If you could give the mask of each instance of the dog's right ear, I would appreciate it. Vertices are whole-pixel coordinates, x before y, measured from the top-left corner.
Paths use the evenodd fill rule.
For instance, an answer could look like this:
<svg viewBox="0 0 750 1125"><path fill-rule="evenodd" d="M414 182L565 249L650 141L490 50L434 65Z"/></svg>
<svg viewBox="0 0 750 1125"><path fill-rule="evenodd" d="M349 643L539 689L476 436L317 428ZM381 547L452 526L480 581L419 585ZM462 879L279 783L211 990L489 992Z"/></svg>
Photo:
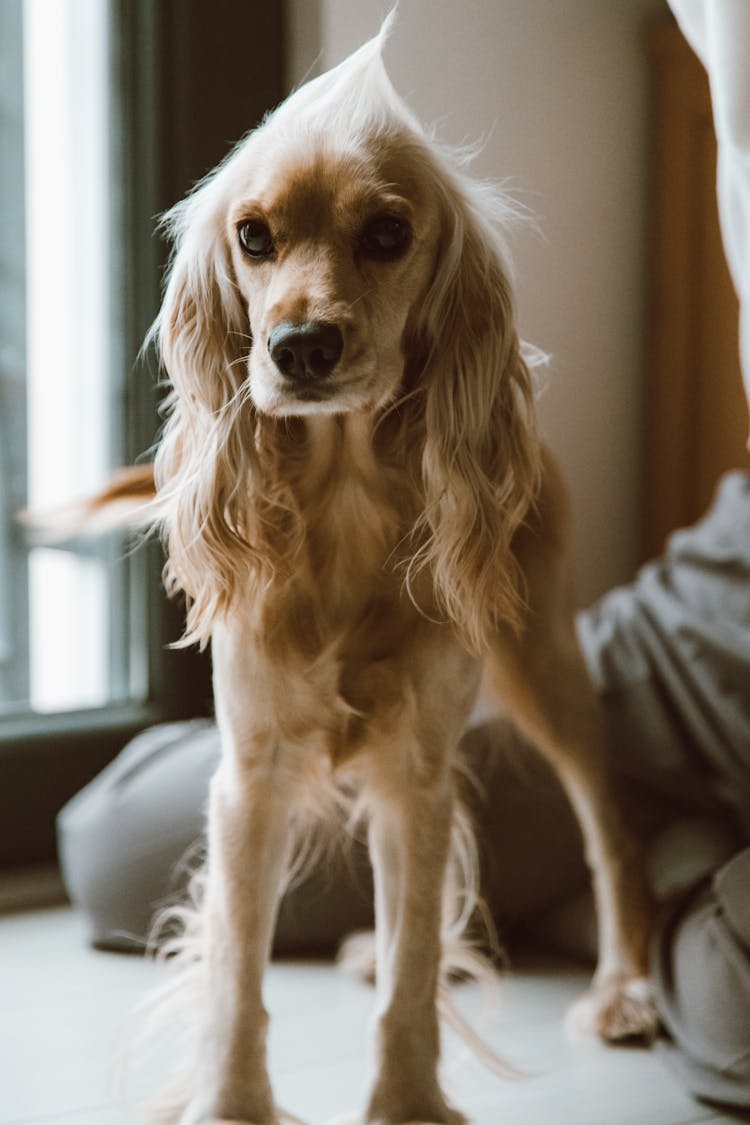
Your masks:
<svg viewBox="0 0 750 1125"><path fill-rule="evenodd" d="M250 573L258 570L258 550L253 546L247 506L253 482L259 473L253 432L257 416L242 389L247 377L246 357L250 347L249 319L238 292L223 225L223 209L203 194L215 186L211 181L171 212L166 221L176 242L162 307L151 335L173 388L165 404L166 422L153 465L168 552L164 575L167 592L185 592L189 608L185 642L207 643L213 623L227 610L237 589L247 588Z"/></svg>
<svg viewBox="0 0 750 1125"><path fill-rule="evenodd" d="M231 402L245 378L243 360L250 347L249 323L237 290L230 254L220 215L205 206L201 197L204 188L168 213L164 224L176 240L162 307L153 330L161 358L177 398L193 409L202 408L213 415Z"/></svg>

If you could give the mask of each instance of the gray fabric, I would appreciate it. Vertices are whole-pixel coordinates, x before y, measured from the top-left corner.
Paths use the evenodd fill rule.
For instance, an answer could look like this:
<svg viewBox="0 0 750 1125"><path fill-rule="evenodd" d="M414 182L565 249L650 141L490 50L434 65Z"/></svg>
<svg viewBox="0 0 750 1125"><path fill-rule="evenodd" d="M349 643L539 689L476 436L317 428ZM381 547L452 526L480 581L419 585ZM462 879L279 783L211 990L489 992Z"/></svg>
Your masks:
<svg viewBox="0 0 750 1125"><path fill-rule="evenodd" d="M219 760L219 736L215 723L200 720L160 725L139 734L120 756L62 810L58 820L59 855L68 892L88 921L90 941L99 948L128 951L143 948L156 910L182 895L195 862L201 857L207 787ZM464 795L477 822L485 896L494 907L498 925L507 933L520 921L586 887L587 875L577 823L555 778L545 763L525 748L506 724L487 723L470 730L464 738L463 756L482 789L468 784ZM281 904L274 944L276 954L333 952L347 932L373 926L372 873L363 843L356 840L347 852L327 854L325 867L316 867L290 890Z"/></svg>
<svg viewBox="0 0 750 1125"><path fill-rule="evenodd" d="M734 472L723 478L710 511L696 526L673 535L662 558L643 569L632 586L614 591L579 618L579 637L606 712L615 769L632 783L635 792L709 815L730 836L736 832L738 854L693 893L682 898L656 937L653 974L667 1032L662 1050L685 1085L697 1098L750 1109L750 850L741 846L750 840L750 473Z"/></svg>
<svg viewBox="0 0 750 1125"><path fill-rule="evenodd" d="M715 873L713 879L697 888L673 912L660 931L654 948L653 975L656 985L660 1012L671 1037L658 1044L667 1062L692 1094L711 1102L750 1109L750 848L745 848Z"/></svg>
<svg viewBox="0 0 750 1125"><path fill-rule="evenodd" d="M711 510L699 524L672 536L662 559L645 567L631 586L615 590L579 617L579 635L590 671L607 710L617 771L693 809L733 810L750 835L750 474L735 471L722 480Z"/></svg>
<svg viewBox="0 0 750 1125"><path fill-rule="evenodd" d="M69 896L80 908L88 923L90 939L95 946L117 949L142 949L156 910L186 883L187 867L176 870L182 861L186 861L202 835L208 782L218 760L219 744L216 726L208 719L159 725L136 736L118 757L63 808L58 818L58 852Z"/></svg>
<svg viewBox="0 0 750 1125"><path fill-rule="evenodd" d="M191 874L203 855L204 813L210 779L218 764L220 749L217 726L207 719L158 725L139 734L97 778L66 805L58 819L59 856L68 892L87 920L90 941L98 948L125 951L143 950L158 909L182 898ZM302 881L281 905L275 942L276 953L328 952L351 930L373 926L371 872L362 846L356 843L347 857L313 878Z"/></svg>

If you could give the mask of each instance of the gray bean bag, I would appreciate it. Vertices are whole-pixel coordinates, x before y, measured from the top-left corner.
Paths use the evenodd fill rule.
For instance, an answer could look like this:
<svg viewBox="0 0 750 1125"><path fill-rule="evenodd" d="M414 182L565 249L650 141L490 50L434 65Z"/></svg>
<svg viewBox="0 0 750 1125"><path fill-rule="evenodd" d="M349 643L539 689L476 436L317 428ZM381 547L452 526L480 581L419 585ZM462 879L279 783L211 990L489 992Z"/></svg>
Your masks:
<svg viewBox="0 0 750 1125"><path fill-rule="evenodd" d="M218 728L209 719L158 725L137 735L118 757L61 811L58 821L59 854L68 892L87 919L91 941L97 948L142 950L159 907L179 899L203 851L204 812L210 778L220 758ZM543 762L521 749L513 732L502 723L487 723L466 733L464 749L484 786L483 794L468 792L481 839L486 897L501 903L503 924L508 926L584 888L587 880L577 826L555 778ZM362 841L355 840L290 888L282 903L275 939L276 953L327 953L333 951L348 932L373 925L371 868ZM529 866L538 868L529 878Z"/></svg>

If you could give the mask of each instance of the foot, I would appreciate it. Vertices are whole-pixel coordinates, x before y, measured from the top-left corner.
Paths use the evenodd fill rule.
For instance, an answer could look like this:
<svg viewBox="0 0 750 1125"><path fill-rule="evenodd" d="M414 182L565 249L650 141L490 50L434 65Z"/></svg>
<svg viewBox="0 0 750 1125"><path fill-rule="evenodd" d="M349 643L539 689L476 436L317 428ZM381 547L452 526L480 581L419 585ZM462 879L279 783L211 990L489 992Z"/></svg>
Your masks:
<svg viewBox="0 0 750 1125"><path fill-rule="evenodd" d="M201 1119L201 1125L255 1125L255 1123L245 1119L218 1117L205 1117ZM297 1119L281 1117L281 1124L287 1121L296 1123L294 1125L302 1125L302 1123L298 1123ZM280 1123L274 1119L273 1125L280 1125ZM266 1125L265 1121L257 1123L259 1125Z"/></svg>
<svg viewBox="0 0 750 1125"><path fill-rule="evenodd" d="M247 1122L232 1118L211 1118L206 1125L247 1125ZM283 1113L285 1112L280 1110L280 1125L307 1125L302 1120L290 1114Z"/></svg>
<svg viewBox="0 0 750 1125"><path fill-rule="evenodd" d="M467 1125L466 1117L447 1103L439 1088L433 1090L425 1089L418 1094L412 1085L405 1094L403 1087L396 1087L389 1091L380 1085L372 1095L368 1108L362 1119L361 1125Z"/></svg>
<svg viewBox="0 0 750 1125"><path fill-rule="evenodd" d="M391 1125L391 1119L379 1119L375 1121L368 1120L360 1114L340 1114L326 1125ZM413 1119L406 1121L398 1121L398 1125L466 1125L466 1118L452 1110L454 1116L449 1118L437 1120ZM395 1118L392 1125L396 1125Z"/></svg>
<svg viewBox="0 0 750 1125"><path fill-rule="evenodd" d="M376 966L375 935L373 931L360 931L348 935L342 942L337 953L337 962L342 971L348 975L353 976L370 985L374 985L376 977Z"/></svg>
<svg viewBox="0 0 750 1125"><path fill-rule="evenodd" d="M611 978L592 983L590 988L569 1010L566 1017L566 1027L572 1034L597 1037L612 1044L639 1041L650 1043L656 1037L659 1027L659 1019L652 986L647 977L639 976Z"/></svg>
<svg viewBox="0 0 750 1125"><path fill-rule="evenodd" d="M431 1092L425 1091L423 1096L415 1098L414 1093L407 1099L384 1095L382 1088L371 1099L368 1109L364 1112L339 1115L327 1125L467 1125L467 1120L460 1112L449 1106L439 1090ZM414 1113L415 1106L419 1106L419 1112Z"/></svg>
<svg viewBox="0 0 750 1125"><path fill-rule="evenodd" d="M305 1125L296 1119L282 1115L278 1115L273 1110L269 1113L254 1113L249 1116L236 1117L236 1111L231 1117L224 1114L208 1111L191 1102L183 1112L179 1119L178 1125L287 1125L293 1122L297 1125Z"/></svg>

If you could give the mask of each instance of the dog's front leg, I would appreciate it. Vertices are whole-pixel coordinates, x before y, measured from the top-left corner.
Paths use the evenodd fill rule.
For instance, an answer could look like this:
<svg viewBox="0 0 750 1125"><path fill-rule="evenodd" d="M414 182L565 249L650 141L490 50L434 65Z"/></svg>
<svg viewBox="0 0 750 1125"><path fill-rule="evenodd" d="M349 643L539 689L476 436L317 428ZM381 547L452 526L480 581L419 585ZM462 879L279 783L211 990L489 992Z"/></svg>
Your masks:
<svg viewBox="0 0 750 1125"><path fill-rule="evenodd" d="M209 810L209 856L205 911L206 1005L197 1074L197 1089L180 1125L191 1125L224 1118L260 1125L273 1125L277 1120L266 1064L266 1033L268 1018L262 999L262 979L271 940L279 891L287 859L289 807L274 778L224 762L213 779Z"/></svg>
<svg viewBox="0 0 750 1125"><path fill-rule="evenodd" d="M394 1125L405 1122L461 1123L464 1117L448 1106L438 1083L439 1033L436 998L440 960L441 903L451 834L452 796L449 779L441 774L425 779L409 779L396 791L376 796L371 805L370 848L374 871L376 896L377 1043L377 1072L366 1115L367 1125Z"/></svg>
<svg viewBox="0 0 750 1125"><path fill-rule="evenodd" d="M266 1035L268 1020L262 997L262 980L270 949L279 897L287 864L295 786L285 750L275 738L258 701L249 699L248 662L225 637L214 649L217 711L222 737L222 761L211 785L208 834L208 873L204 911L206 1008L194 1094L181 1119L181 1125L191 1125L223 1119L260 1125L276 1125L278 1119L266 1066Z"/></svg>

